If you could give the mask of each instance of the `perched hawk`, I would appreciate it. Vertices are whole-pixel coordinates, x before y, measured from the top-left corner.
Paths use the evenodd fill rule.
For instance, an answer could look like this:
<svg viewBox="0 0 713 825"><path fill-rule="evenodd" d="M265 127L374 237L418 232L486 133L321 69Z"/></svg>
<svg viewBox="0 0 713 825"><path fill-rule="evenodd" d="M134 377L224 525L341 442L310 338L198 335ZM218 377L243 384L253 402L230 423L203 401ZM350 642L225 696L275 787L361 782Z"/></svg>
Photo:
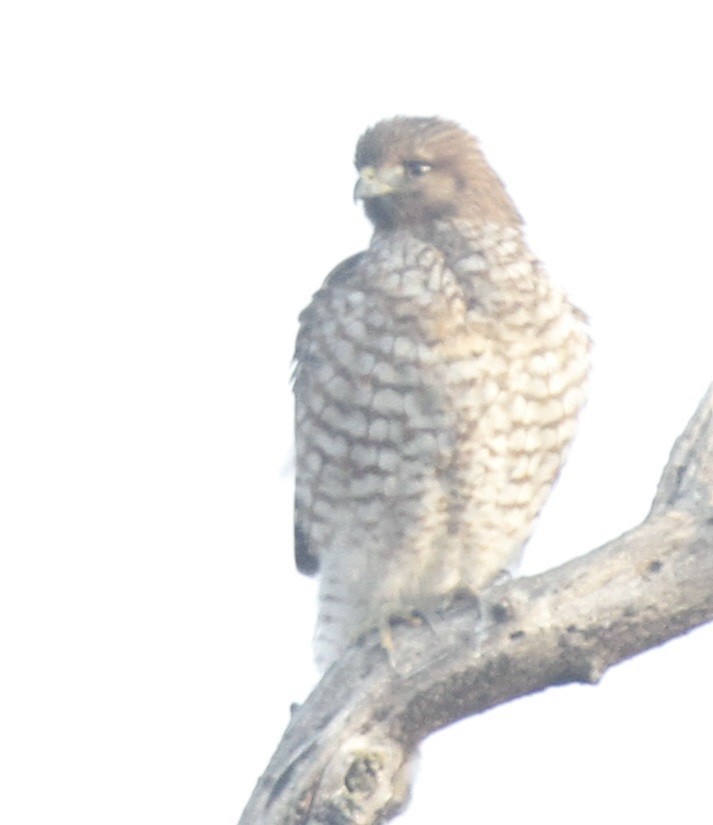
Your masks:
<svg viewBox="0 0 713 825"><path fill-rule="evenodd" d="M320 610L316 636L316 659L325 669L366 630L387 626L391 617L433 611L458 592L479 592L516 561L559 471L582 401L590 347L583 316L551 282L523 239L521 220L503 185L484 158L475 139L452 122L434 118L396 118L375 124L357 142L355 197L362 199L375 231L369 248L336 266L300 317L294 384L296 403L296 560L299 571L320 576Z"/></svg>

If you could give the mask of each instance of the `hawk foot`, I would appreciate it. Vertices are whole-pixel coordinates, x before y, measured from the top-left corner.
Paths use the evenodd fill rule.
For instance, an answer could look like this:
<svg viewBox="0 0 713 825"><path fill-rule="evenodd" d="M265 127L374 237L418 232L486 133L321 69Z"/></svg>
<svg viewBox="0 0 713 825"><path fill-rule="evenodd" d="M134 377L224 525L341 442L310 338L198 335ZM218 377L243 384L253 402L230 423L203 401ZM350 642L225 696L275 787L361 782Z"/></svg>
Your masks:
<svg viewBox="0 0 713 825"><path fill-rule="evenodd" d="M380 645L385 652L393 669L398 669L396 661L397 647L394 638L394 630L397 626L404 625L411 627L417 627L425 625L435 633L432 623L424 612L420 610L399 608L396 612L391 612L383 619L378 628Z"/></svg>

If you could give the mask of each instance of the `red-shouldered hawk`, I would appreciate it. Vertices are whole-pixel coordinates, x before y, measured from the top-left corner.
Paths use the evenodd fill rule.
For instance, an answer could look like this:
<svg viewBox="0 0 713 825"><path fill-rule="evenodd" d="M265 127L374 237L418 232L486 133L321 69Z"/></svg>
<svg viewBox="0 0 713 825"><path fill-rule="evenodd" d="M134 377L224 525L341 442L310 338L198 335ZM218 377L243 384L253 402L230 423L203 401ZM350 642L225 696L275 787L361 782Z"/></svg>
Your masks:
<svg viewBox="0 0 713 825"><path fill-rule="evenodd" d="M590 345L583 316L550 281L524 241L520 218L501 182L482 155L476 140L454 123L437 118L396 118L375 124L357 142L355 197L362 199L375 231L369 248L336 266L300 317L294 384L296 403L296 560L299 571L320 576L320 608L316 637L316 662L325 669L365 631L386 625L391 617L434 611L460 591L478 593L516 561L558 473L581 406Z"/></svg>

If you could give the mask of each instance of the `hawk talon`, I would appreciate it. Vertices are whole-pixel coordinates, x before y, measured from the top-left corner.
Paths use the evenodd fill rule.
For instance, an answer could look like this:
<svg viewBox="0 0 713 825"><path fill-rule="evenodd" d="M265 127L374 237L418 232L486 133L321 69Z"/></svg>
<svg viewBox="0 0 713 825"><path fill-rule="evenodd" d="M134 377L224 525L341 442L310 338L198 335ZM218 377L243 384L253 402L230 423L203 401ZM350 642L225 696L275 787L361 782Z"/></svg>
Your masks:
<svg viewBox="0 0 713 825"><path fill-rule="evenodd" d="M384 650L388 657L392 669L396 669L396 663L395 659L396 647L393 634L394 628L400 625L406 625L410 627L416 627L425 626L432 632L434 636L437 635L433 624L424 611L417 609L412 609L407 611L390 614L379 626L379 639L380 647Z"/></svg>

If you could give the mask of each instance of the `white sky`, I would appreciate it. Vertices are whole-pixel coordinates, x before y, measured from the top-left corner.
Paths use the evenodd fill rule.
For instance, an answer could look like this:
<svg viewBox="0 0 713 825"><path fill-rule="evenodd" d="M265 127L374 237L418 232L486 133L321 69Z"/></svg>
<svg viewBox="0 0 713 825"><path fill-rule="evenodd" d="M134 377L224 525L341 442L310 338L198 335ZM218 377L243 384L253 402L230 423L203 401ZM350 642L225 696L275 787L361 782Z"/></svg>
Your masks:
<svg viewBox="0 0 713 825"><path fill-rule="evenodd" d="M0 388L1 557L0 582L0 822L13 823L234 825L288 720L290 702L303 700L315 676L310 660L315 586L294 571L291 542L291 395L288 382L297 315L332 266L368 242L368 223L351 201L354 141L368 124L391 114L442 114L475 132L526 218L530 243L556 279L589 314L597 347L589 402L571 459L526 554L525 572L545 569L612 538L644 517L669 450L713 376L711 25L703 2L453 2L265 3L257 10L236 2L6 2L0 10ZM441 822L707 822L710 815L712 628L706 628L613 670L599 686L554 689L460 724L426 743L407 825Z"/></svg>

